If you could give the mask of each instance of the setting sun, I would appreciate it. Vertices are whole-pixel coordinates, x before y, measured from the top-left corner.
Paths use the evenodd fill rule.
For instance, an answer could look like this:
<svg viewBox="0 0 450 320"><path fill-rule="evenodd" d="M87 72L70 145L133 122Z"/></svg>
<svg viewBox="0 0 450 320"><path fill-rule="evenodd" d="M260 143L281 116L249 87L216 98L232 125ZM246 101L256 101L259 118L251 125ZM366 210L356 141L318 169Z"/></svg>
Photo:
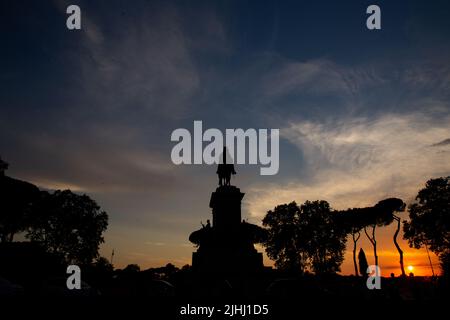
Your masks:
<svg viewBox="0 0 450 320"><path fill-rule="evenodd" d="M412 272L414 269L415 268L411 265L407 267L408 271Z"/></svg>

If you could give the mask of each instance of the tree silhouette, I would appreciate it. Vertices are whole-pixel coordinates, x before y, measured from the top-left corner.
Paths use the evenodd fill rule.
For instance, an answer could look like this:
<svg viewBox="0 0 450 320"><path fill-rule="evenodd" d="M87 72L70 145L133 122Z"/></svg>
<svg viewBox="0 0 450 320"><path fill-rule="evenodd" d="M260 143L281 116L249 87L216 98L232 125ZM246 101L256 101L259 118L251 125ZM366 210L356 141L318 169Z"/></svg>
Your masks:
<svg viewBox="0 0 450 320"><path fill-rule="evenodd" d="M90 285L94 285L97 288L104 288L110 284L114 274L114 270L113 266L107 258L99 256L92 264L83 267L83 279L86 279Z"/></svg>
<svg viewBox="0 0 450 320"><path fill-rule="evenodd" d="M446 253L441 253L439 256L441 269L442 271L444 280L447 287L448 288L450 284L450 253L448 252L444 252Z"/></svg>
<svg viewBox="0 0 450 320"><path fill-rule="evenodd" d="M95 261L93 264L93 267L98 271L105 273L112 273L114 269L113 265L110 262L107 258L99 256Z"/></svg>
<svg viewBox="0 0 450 320"><path fill-rule="evenodd" d="M378 262L377 248L376 233L376 227L386 226L393 222L394 218L394 212L404 210L404 204L402 200L395 198L389 198L384 200L379 201L375 206L366 208L362 208L361 211L364 215L365 226L364 227L364 231L367 237L371 243L374 251L375 265L379 265ZM366 228L371 227L371 234L370 236Z"/></svg>
<svg viewBox="0 0 450 320"><path fill-rule="evenodd" d="M104 240L101 234L107 229L108 219L106 212L102 211L95 201L86 195L78 195L68 190L60 191L58 190L51 194L43 191L38 211L35 216L32 228L28 232L27 237L33 241L38 241L45 247L47 251L60 256L68 263L85 264L91 263L98 255L99 246Z"/></svg>
<svg viewBox="0 0 450 320"><path fill-rule="evenodd" d="M267 230L267 238L264 244L268 256L275 261L275 266L281 269L293 271L304 272L306 265L306 253L303 235L299 231L298 225L300 210L295 201L290 203L276 206L273 211L269 210L263 220L263 225Z"/></svg>
<svg viewBox="0 0 450 320"><path fill-rule="evenodd" d="M403 252L403 251L397 241L397 238L401 228L401 219L397 214L396 216L395 212L403 212L405 209L406 205L400 200L403 203L398 203L398 210L394 211L393 212L393 218L397 223L397 227L395 232L393 238L394 243L399 253L399 259L402 276L405 277L406 275L404 267ZM392 199L394 205L394 201L398 200L400 199Z"/></svg>
<svg viewBox="0 0 450 320"><path fill-rule="evenodd" d="M317 274L324 274L335 273L339 271L344 258L345 245L346 241L346 232L335 223L335 217L336 213L331 211L328 201L306 201L300 208L300 231L306 239L307 256L308 256L312 270Z"/></svg>
<svg viewBox="0 0 450 320"><path fill-rule="evenodd" d="M426 187L419 191L416 197L416 202L410 205L408 209L410 221L403 222L404 235L404 239L407 239L410 246L418 249L425 245L438 256L441 262L445 261L449 261L450 249L450 177L444 177L440 178L427 180ZM448 267L443 269L448 271Z"/></svg>
<svg viewBox="0 0 450 320"><path fill-rule="evenodd" d="M360 238L361 231L364 227L363 215L360 208L353 208L342 211L339 211L336 217L336 221L340 228L345 229L346 234L351 234L353 242L353 248L352 252L355 276L359 275L358 271L357 256L356 258L357 243Z"/></svg>
<svg viewBox="0 0 450 320"><path fill-rule="evenodd" d="M39 197L40 193L37 187L30 183L9 177L4 174L9 165L0 158L0 242L12 242L14 235L27 229L31 224L31 216L33 205Z"/></svg>
<svg viewBox="0 0 450 320"><path fill-rule="evenodd" d="M329 204L325 201L307 201L299 207L295 202L275 207L274 211L269 211L263 220L263 225L267 230L267 239L265 243L267 255L274 260L277 267L285 269L303 272L308 265L317 274L334 273L338 271L343 260L346 238L346 233L335 222L335 213L331 211Z"/></svg>
<svg viewBox="0 0 450 320"><path fill-rule="evenodd" d="M125 273L129 273L131 274L140 272L140 266L136 264L130 264L126 266L122 271Z"/></svg>
<svg viewBox="0 0 450 320"><path fill-rule="evenodd" d="M368 239L371 243L373 248L375 263L375 265L378 265L377 244L375 230L376 232L376 226L378 225L378 221L376 217L375 212L374 210L367 210L368 214L366 217L367 218L367 222L363 229ZM372 229L372 234L371 237L367 231L367 228L370 226Z"/></svg>

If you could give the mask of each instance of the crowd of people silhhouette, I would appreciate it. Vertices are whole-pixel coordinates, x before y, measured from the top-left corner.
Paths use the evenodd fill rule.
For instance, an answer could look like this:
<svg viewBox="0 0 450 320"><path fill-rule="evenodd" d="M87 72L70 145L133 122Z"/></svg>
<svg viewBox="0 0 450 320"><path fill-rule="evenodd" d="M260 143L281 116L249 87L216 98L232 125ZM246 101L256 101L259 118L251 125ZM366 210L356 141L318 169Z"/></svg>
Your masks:
<svg viewBox="0 0 450 320"><path fill-rule="evenodd" d="M191 264L179 268L170 263L165 266L143 270L134 263L122 269L115 269L109 260L99 255L99 246L104 242L103 235L108 225L108 216L92 198L66 190L42 190L30 183L7 176L8 163L0 159L0 295L126 296L189 297L259 297L303 299L329 298L376 299L435 299L448 296L450 269L450 177L430 179L409 206L397 198L386 198L370 207L335 210L324 200L306 201L300 205L295 202L279 205L267 212L260 226L242 220L241 201L245 194L231 184L231 175L236 174L233 164L227 162L225 149L223 161L218 167L219 185L211 195L212 223L209 219L188 237L195 246ZM397 249L400 273L382 278L382 289L370 291L365 284L369 265L378 265L377 229L395 224L392 240ZM436 254L441 266L428 265L433 276L419 277L405 271L403 252L398 242L400 232L412 247ZM82 286L80 290L69 290L66 285L66 267L72 264L78 265L82 271ZM347 247L352 251L354 275L339 274ZM364 250L358 246L359 239L365 236L369 241L374 259L368 263ZM261 252L256 251L255 244L265 247L266 255L276 263L273 268L264 266ZM406 211L410 217L403 217Z"/></svg>

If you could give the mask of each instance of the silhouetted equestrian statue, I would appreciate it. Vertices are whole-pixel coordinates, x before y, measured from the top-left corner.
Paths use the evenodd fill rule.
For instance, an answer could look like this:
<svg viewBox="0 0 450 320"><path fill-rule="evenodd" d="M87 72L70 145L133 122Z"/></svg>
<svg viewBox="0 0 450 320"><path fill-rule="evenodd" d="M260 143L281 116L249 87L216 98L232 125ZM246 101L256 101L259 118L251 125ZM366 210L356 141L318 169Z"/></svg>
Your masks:
<svg viewBox="0 0 450 320"><path fill-rule="evenodd" d="M219 186L211 194L209 206L212 210L212 221L207 220L206 225L201 222L202 228L191 233L189 240L196 245L197 249L192 256L192 267L195 272L201 274L234 274L249 274L264 270L262 253L257 252L254 244L263 242L266 236L265 230L258 226L242 220L241 209L241 202L244 196L238 187L230 185L231 174L236 174L233 163L227 164L226 147L223 150L223 161L218 165L217 172L219 176ZM231 162L230 156L227 161Z"/></svg>
<svg viewBox="0 0 450 320"><path fill-rule="evenodd" d="M236 174L236 172L232 163L227 165L226 160L226 147L224 147L223 150L223 163L219 164L218 167L216 174L217 172L219 179L219 184L220 186L227 185L225 186L230 186L231 176L231 174Z"/></svg>

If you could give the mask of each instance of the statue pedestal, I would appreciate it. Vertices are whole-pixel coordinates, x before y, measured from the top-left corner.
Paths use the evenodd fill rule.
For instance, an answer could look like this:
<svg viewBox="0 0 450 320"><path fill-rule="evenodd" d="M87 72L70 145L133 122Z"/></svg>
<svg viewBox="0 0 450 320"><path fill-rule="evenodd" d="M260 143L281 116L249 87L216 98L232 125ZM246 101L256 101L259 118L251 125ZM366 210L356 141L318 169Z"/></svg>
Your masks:
<svg viewBox="0 0 450 320"><path fill-rule="evenodd" d="M200 272L229 272L233 273L252 272L263 270L263 265L262 254L257 252L253 245L256 237L255 232L258 228L257 226L241 221L241 201L244 195L239 188L232 186L220 186L211 195L210 204L213 216L213 223L212 227L205 227L191 234L190 240L195 243L199 244L198 251L193 253L192 262L193 269Z"/></svg>
<svg viewBox="0 0 450 320"><path fill-rule="evenodd" d="M212 192L209 205L212 209L213 221L213 227L219 230L231 230L236 228L240 225L241 221L241 201L244 197L244 193L241 193L239 188L232 186L222 186L217 188L215 192Z"/></svg>

